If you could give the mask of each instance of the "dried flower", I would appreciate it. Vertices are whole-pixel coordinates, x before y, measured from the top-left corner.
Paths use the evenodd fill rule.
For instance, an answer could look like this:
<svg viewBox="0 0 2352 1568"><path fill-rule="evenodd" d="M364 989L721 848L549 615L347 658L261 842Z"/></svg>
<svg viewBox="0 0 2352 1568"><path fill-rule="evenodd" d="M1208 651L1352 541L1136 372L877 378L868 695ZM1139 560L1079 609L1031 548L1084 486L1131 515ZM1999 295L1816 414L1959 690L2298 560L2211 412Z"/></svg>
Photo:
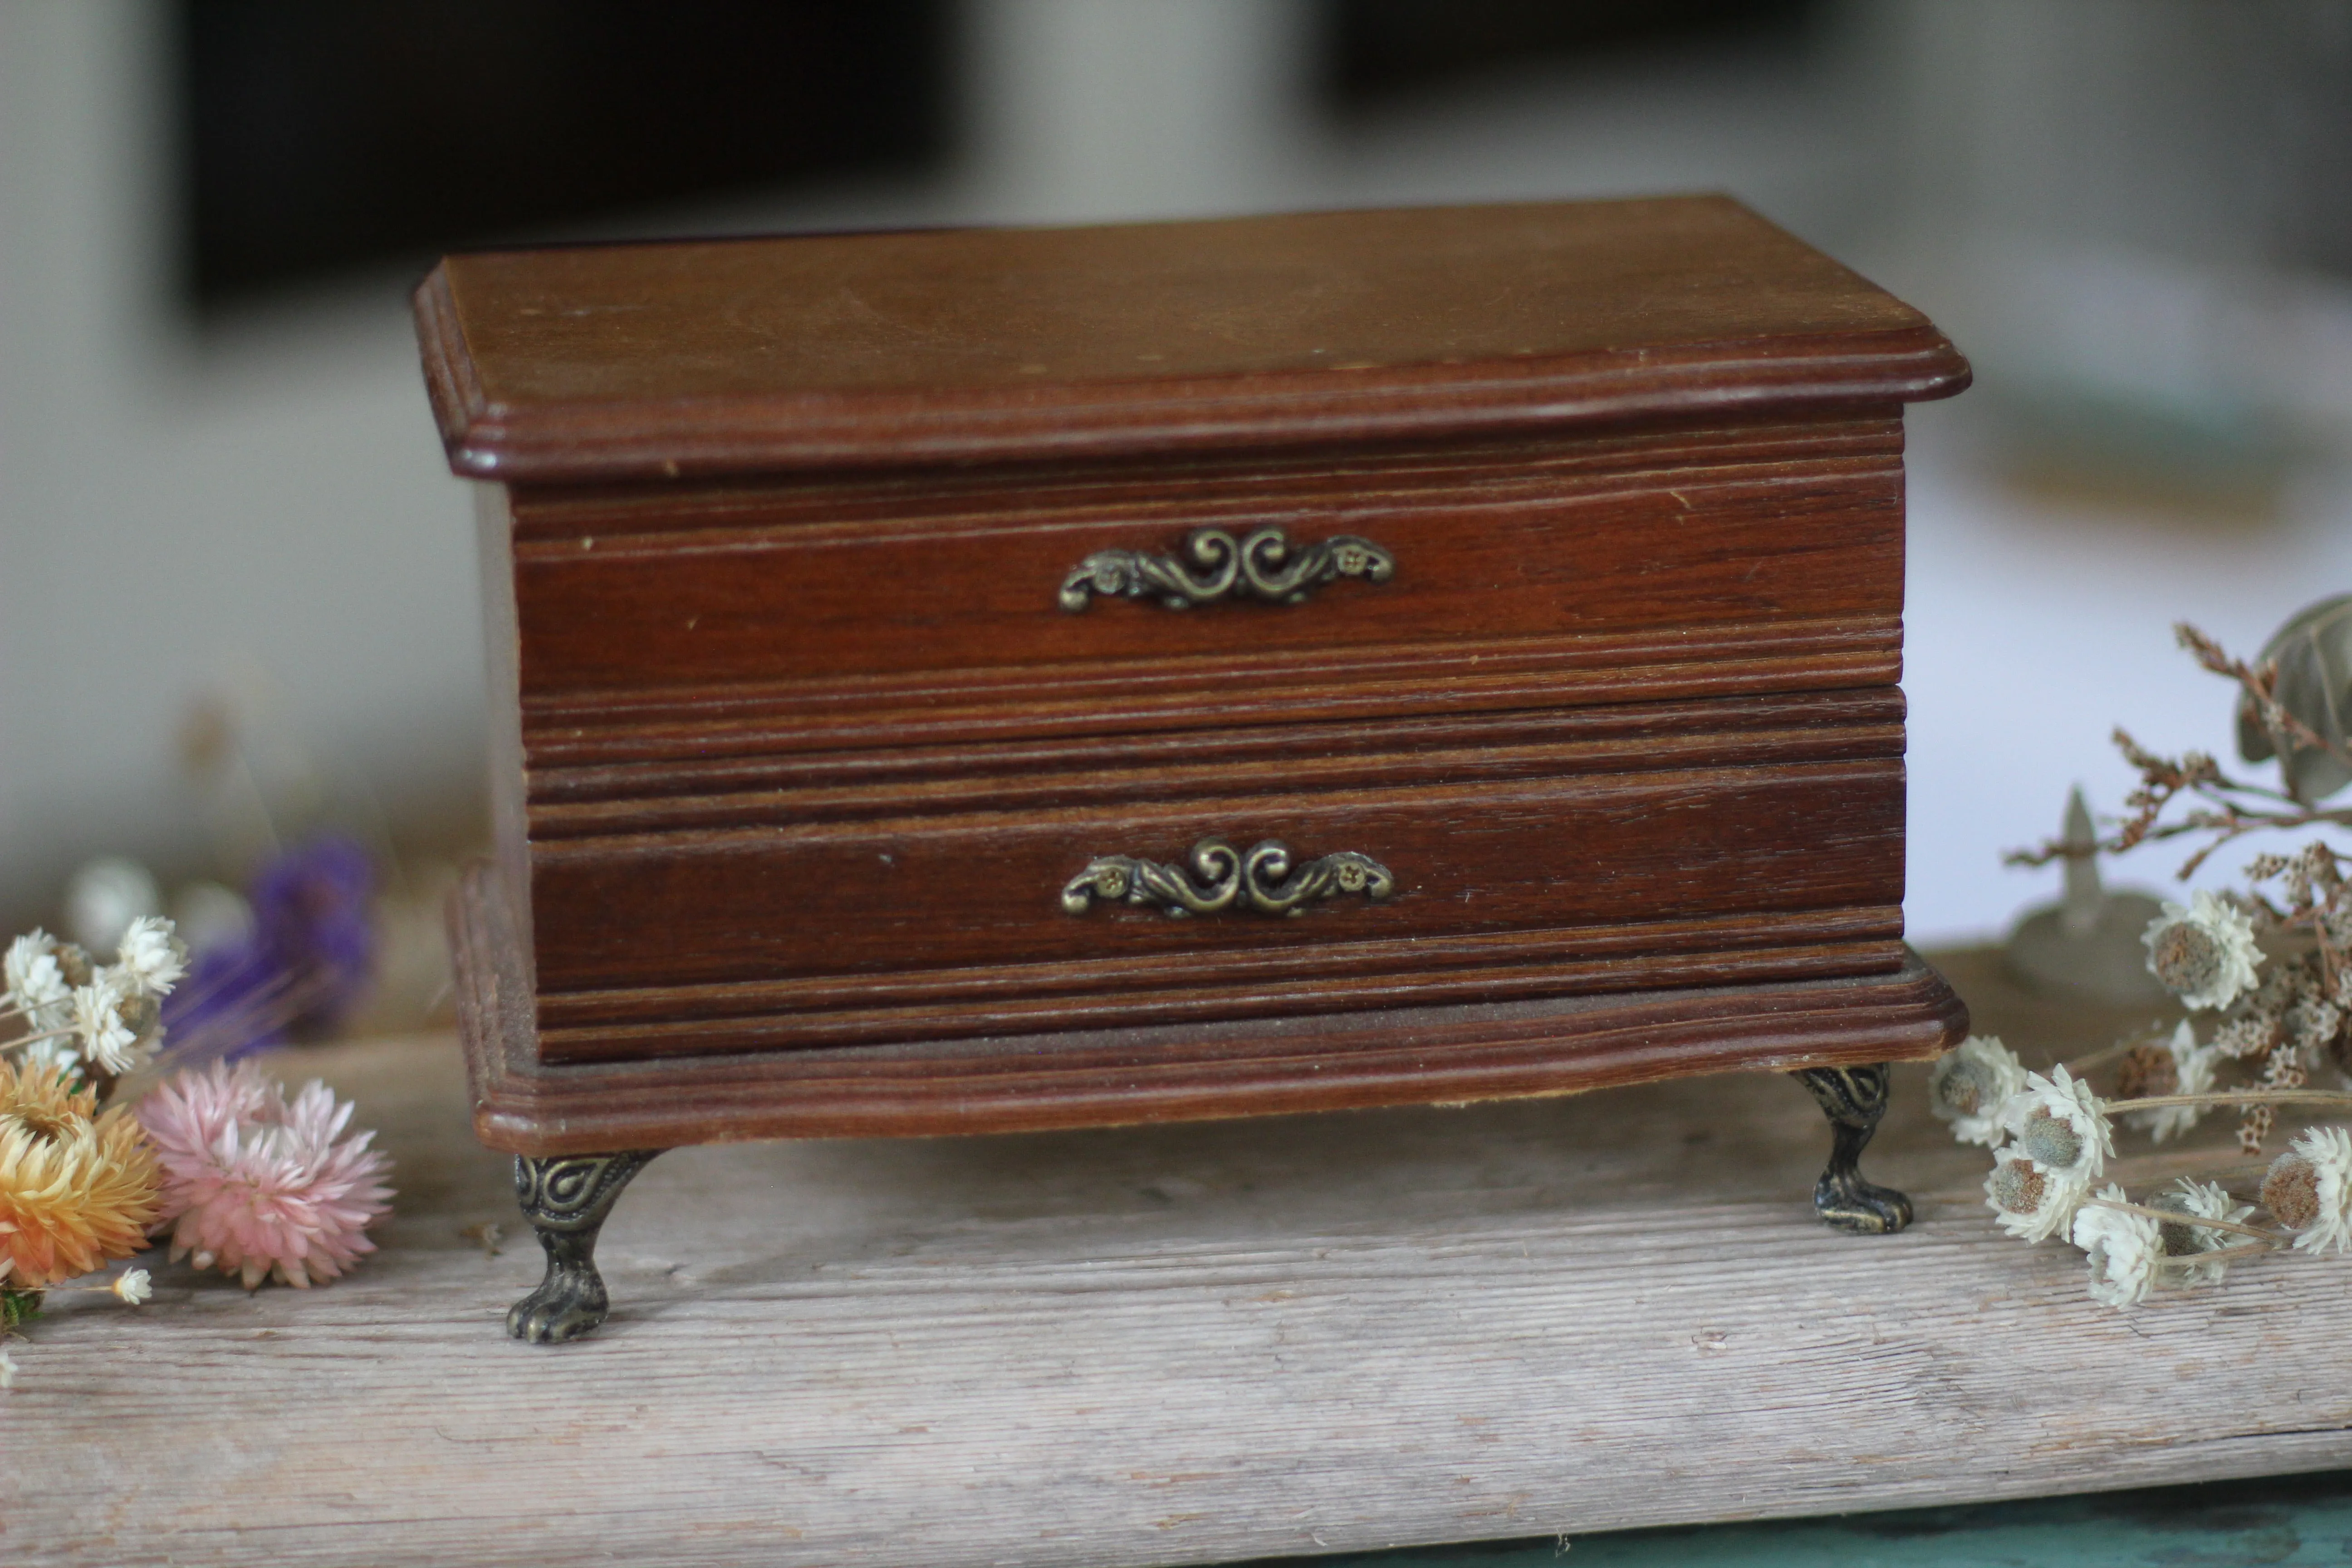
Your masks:
<svg viewBox="0 0 2352 1568"><path fill-rule="evenodd" d="M291 1100L250 1061L180 1073L142 1100L137 1112L158 1149L165 1175L163 1213L172 1223L172 1258L191 1254L196 1266L238 1276L250 1289L270 1277L299 1288L337 1278L373 1247L363 1230L387 1211L391 1192L378 1182L390 1164L384 1154L369 1151L372 1131L341 1136L353 1110L314 1079Z"/></svg>
<svg viewBox="0 0 2352 1568"><path fill-rule="evenodd" d="M2137 1045L2124 1058L2116 1090L2117 1100L2210 1093L2213 1089L2216 1049L2199 1047L2192 1026L2184 1019L2167 1042ZM2160 1142L2193 1129L2208 1108L2200 1106L2146 1108L2126 1113L2126 1123L2149 1131L2152 1141Z"/></svg>
<svg viewBox="0 0 2352 1568"><path fill-rule="evenodd" d="M5 1000L22 1014L32 1032L45 1032L66 1027L69 1022L72 988L89 980L91 969L82 950L37 928L12 941L0 965L0 975L5 975Z"/></svg>
<svg viewBox="0 0 2352 1568"><path fill-rule="evenodd" d="M187 973L188 952L169 920L150 915L132 921L119 947L117 963L112 970L129 988L140 995L165 996Z"/></svg>
<svg viewBox="0 0 2352 1568"><path fill-rule="evenodd" d="M164 1006L163 1020L173 1035L172 1059L189 1066L237 1058L329 1030L359 1002L373 975L377 941L371 908L376 874L366 850L352 839L329 834L286 852L263 866L249 885L251 925L236 939L205 951L195 959L191 982Z"/></svg>
<svg viewBox="0 0 2352 1568"><path fill-rule="evenodd" d="M2089 1292L2094 1300L2119 1308L2145 1300L2155 1286L2158 1263L2165 1256L2160 1222L2149 1215L2087 1204L2074 1216L2071 1239L2087 1253L2091 1274ZM2116 1203L2126 1201L2122 1188L2111 1183L2096 1195Z"/></svg>
<svg viewBox="0 0 2352 1568"><path fill-rule="evenodd" d="M2084 1081L2073 1078L2063 1064L2053 1068L2051 1077L2028 1073L2025 1088L2002 1106L1999 1120L2001 1130L2016 1142L2019 1151L2054 1174L2091 1183L2102 1173L2105 1160L2113 1156L2112 1132L2103 1105Z"/></svg>
<svg viewBox="0 0 2352 1568"><path fill-rule="evenodd" d="M92 982L73 991L73 1031L85 1061L118 1077L135 1069L148 1059L162 1034L158 1005L153 998L133 990L115 970L100 970Z"/></svg>
<svg viewBox="0 0 2352 1568"><path fill-rule="evenodd" d="M298 978L305 1007L290 1025L297 1036L326 1029L348 1014L364 994L373 975L378 942L371 907L377 881L373 860L361 844L347 837L327 833L275 858L257 874L249 889L257 940L281 967Z"/></svg>
<svg viewBox="0 0 2352 1568"><path fill-rule="evenodd" d="M154 1153L141 1137L137 1124L120 1108L95 1115L96 1094L46 1074L25 1075L0 1062L0 1279L19 1289L34 1289L96 1269L107 1259L131 1256L144 1247L146 1226L155 1217L159 1175Z"/></svg>
<svg viewBox="0 0 2352 1568"><path fill-rule="evenodd" d="M2198 890L2188 907L2166 901L2142 938L2149 951L2148 970L2191 1010L2223 1007L2257 984L2257 969L2262 958L2249 915L2209 891Z"/></svg>
<svg viewBox="0 0 2352 1568"><path fill-rule="evenodd" d="M1987 1203L1995 1212L1998 1225L2009 1235L2029 1242L2038 1242L2065 1232L2090 1188L2086 1177L2050 1170L2012 1146L1996 1149L1994 1168L1986 1182Z"/></svg>
<svg viewBox="0 0 2352 1568"><path fill-rule="evenodd" d="M2210 1227L2178 1222L2159 1222L2159 1236L2168 1264L2168 1277L2190 1287L2221 1283L2228 1266L2225 1260L2209 1258L2185 1262L2231 1245L2227 1234ZM2150 1197L2147 1205L2197 1218L2242 1224L2254 1212L2253 1205L2234 1204L2228 1193L2217 1184L2199 1182L2184 1177L2178 1180L2174 1190Z"/></svg>
<svg viewBox="0 0 2352 1568"><path fill-rule="evenodd" d="M2272 1165L2260 1189L2263 1204L2285 1229L2296 1233L2294 1247L2318 1254L2327 1250L2352 1251L2352 1134L2338 1127L2307 1128Z"/></svg>
<svg viewBox="0 0 2352 1568"><path fill-rule="evenodd" d="M145 1269L134 1268L125 1271L115 1279L110 1287L112 1293L132 1307L140 1306L151 1299L152 1294L151 1277Z"/></svg>
<svg viewBox="0 0 2352 1568"><path fill-rule="evenodd" d="M2002 1138L1998 1118L2004 1104L2026 1088L2026 1073L2016 1056L1996 1037L1970 1036L1958 1047L1938 1059L1931 1072L1929 1083L1931 1108L1938 1118L1951 1124L1955 1138L1963 1142L1997 1146Z"/></svg>

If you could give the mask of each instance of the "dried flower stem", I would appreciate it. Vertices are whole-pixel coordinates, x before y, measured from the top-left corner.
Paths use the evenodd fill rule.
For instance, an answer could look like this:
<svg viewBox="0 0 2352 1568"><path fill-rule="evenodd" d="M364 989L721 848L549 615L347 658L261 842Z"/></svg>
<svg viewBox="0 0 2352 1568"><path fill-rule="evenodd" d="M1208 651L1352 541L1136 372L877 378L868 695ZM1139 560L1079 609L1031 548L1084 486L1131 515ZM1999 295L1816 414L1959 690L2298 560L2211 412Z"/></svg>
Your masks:
<svg viewBox="0 0 2352 1568"><path fill-rule="evenodd" d="M2087 1205L2154 1218L2168 1224L2180 1224L2231 1232L2262 1239L2267 1250L2285 1246L2285 1240L2276 1232L2228 1221L2201 1217L2195 1215L2095 1196L2082 1200ZM2196 1261L2201 1261L2216 1257L2216 1252L2193 1255Z"/></svg>
<svg viewBox="0 0 2352 1568"><path fill-rule="evenodd" d="M2160 1043L2165 1037L2165 1030L2156 1029L2127 1036L2109 1046L2077 1058L2069 1058L2062 1063L2075 1078L2083 1077L2088 1070L2101 1066L2145 1044Z"/></svg>
<svg viewBox="0 0 2352 1568"><path fill-rule="evenodd" d="M0 1052L5 1052L46 1040L68 1037L77 1033L73 1027L68 1026L47 1031L28 1034L11 1040L0 1041Z"/></svg>
<svg viewBox="0 0 2352 1568"><path fill-rule="evenodd" d="M2258 1087L2239 1090L2214 1091L2207 1093L2147 1097L2102 1102L2102 1110L2110 1116L2137 1110L2198 1106L2302 1104L2352 1108L2352 1092L2279 1089L2266 1089Z"/></svg>

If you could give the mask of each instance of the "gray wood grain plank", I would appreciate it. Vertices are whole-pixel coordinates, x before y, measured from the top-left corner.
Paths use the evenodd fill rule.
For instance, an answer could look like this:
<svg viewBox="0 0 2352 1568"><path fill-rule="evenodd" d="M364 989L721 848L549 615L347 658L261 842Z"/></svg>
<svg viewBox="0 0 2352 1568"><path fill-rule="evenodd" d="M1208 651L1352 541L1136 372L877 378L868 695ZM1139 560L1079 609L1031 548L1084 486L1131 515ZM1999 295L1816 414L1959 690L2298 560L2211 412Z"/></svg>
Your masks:
<svg viewBox="0 0 2352 1568"><path fill-rule="evenodd" d="M332 1047L284 1064L357 1094L398 1158L402 1204L381 1254L328 1289L246 1291L162 1268L157 1300L134 1317L102 1299L61 1302L16 1351L24 1373L0 1406L0 1559L10 1563L544 1563L553 1561L1150 1564L1946 1502L2352 1465L2352 1379L2327 1351L2352 1327L2343 1266L2279 1261L2212 1290L2115 1314L2086 1300L2077 1253L1999 1238L1978 1196L1983 1157L1938 1141L1912 1070L1869 1170L1920 1198L1921 1223L1895 1238L1840 1237L1811 1221L1807 1196L1827 1131L1800 1089L1769 1077L1698 1080L1554 1101L1011 1138L712 1147L666 1155L623 1200L601 1248L617 1311L596 1337L556 1349L507 1342L499 1321L539 1266L507 1198L503 1164L467 1140L451 1043L437 1037ZM496 1258L459 1233L485 1218L510 1232Z"/></svg>

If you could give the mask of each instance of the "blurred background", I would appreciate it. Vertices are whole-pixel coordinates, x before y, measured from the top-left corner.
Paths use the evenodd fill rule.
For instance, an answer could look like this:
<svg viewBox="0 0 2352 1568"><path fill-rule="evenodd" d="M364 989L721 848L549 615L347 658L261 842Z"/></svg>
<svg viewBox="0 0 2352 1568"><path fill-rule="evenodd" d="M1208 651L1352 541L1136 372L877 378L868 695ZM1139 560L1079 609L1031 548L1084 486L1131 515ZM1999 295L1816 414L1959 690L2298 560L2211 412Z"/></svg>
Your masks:
<svg viewBox="0 0 2352 1568"><path fill-rule="evenodd" d="M2315 0L870 0L835 4L479 0L0 0L0 931L61 920L68 879L94 855L132 857L155 880L83 887L83 900L201 904L318 828L367 847L394 906L384 1006L429 1004L438 956L432 902L448 860L480 839L484 706L468 496L445 470L416 368L405 292L444 247L558 239L965 223L1063 222L1346 205L1726 190L1927 310L1977 363L1975 391L1912 411L1910 934L1923 943L1994 935L2057 874L2003 869L2000 851L2053 833L2071 784L2112 811L2132 781L2105 740L2117 722L2160 750L2227 745L2231 692L2173 650L2169 623L2189 617L2247 655L2300 605L2352 587L2352 2ZM2168 884L2170 859L2157 850L2136 879Z"/></svg>

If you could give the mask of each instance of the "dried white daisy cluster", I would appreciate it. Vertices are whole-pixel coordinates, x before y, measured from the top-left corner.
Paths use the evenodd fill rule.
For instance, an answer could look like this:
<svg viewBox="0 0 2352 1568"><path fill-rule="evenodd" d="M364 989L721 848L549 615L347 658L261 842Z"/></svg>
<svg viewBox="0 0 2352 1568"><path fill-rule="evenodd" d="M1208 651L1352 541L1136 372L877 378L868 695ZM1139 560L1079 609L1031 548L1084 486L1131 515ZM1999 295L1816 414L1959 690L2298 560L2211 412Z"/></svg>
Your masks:
<svg viewBox="0 0 2352 1568"><path fill-rule="evenodd" d="M2223 894L2200 890L2185 905L2168 902L2145 932L2148 968L2192 1013L2213 1016L2201 1057L2192 1035L2174 1057L2175 1086L2158 1089L2165 1065L2147 1055L2148 1084L2123 1093L2145 1097L2201 1094L2215 1087L2210 1069L2226 1063L2247 1083L2267 1092L2300 1090L2326 1065L2352 1075L2352 896L2346 856L2316 838L2290 854L2263 854L2246 866L2244 889ZM2115 854L2175 837L2200 841L2178 874L2185 880L2215 851L2252 833L2352 828L2352 805L2327 801L2352 784L2352 594L2312 604L2283 625L2250 664L2184 622L2174 630L2200 666L2236 686L2238 750L2248 763L2277 762L2278 786L2230 775L2211 754L2190 750L2174 757L2149 752L2119 729L2115 741L2141 777L2121 816L2089 851ZM2249 1156L2259 1153L2274 1123L2274 1102L2242 1100L2241 1146ZM2160 1107L2142 1123L2163 1137L2186 1131L2206 1105ZM2080 836L2009 857L2012 863L2037 865L2085 853Z"/></svg>
<svg viewBox="0 0 2352 1568"><path fill-rule="evenodd" d="M37 928L12 941L0 965L0 1056L15 1055L20 1069L44 1068L71 1080L119 1079L148 1063L162 1039L161 1003L187 973L188 952L168 919L146 917L134 921L123 935L113 963L97 966L83 949Z"/></svg>
<svg viewBox="0 0 2352 1568"><path fill-rule="evenodd" d="M2182 1177L2170 1189L2136 1204L2115 1181L2100 1184L2115 1154L2114 1128L2116 1118L2157 1130L2153 1118L2183 1106L2104 1100L2063 1063L2045 1074L2030 1072L1997 1037L1972 1037L1937 1063L1930 1076L1931 1107L1962 1142L1991 1145L1994 1163L1986 1182L1987 1203L2004 1233L2031 1243L2063 1237L2085 1254L2092 1299L2117 1308L2140 1303L2158 1290L2218 1285L2234 1260L2292 1243L2306 1251L2352 1251L2352 1132L2328 1127L2310 1130L2272 1168L2261 1195L2278 1228L2250 1225L2257 1205L2239 1202L2220 1184ZM2126 1053L2123 1076L2154 1091L2137 1099L2229 1099L2195 1086L2210 1080L2210 1057L2185 1026L2167 1040L2141 1042Z"/></svg>
<svg viewBox="0 0 2352 1568"><path fill-rule="evenodd" d="M1994 1148L1995 1166L1987 1182L1988 1201L2004 1232L2032 1243L2065 1233L2114 1152L2112 1133L2101 1104L2086 1084L2074 1079L2062 1064L2049 1076L2024 1074L2025 1087L2002 1104L1995 1123L2001 1141Z"/></svg>

